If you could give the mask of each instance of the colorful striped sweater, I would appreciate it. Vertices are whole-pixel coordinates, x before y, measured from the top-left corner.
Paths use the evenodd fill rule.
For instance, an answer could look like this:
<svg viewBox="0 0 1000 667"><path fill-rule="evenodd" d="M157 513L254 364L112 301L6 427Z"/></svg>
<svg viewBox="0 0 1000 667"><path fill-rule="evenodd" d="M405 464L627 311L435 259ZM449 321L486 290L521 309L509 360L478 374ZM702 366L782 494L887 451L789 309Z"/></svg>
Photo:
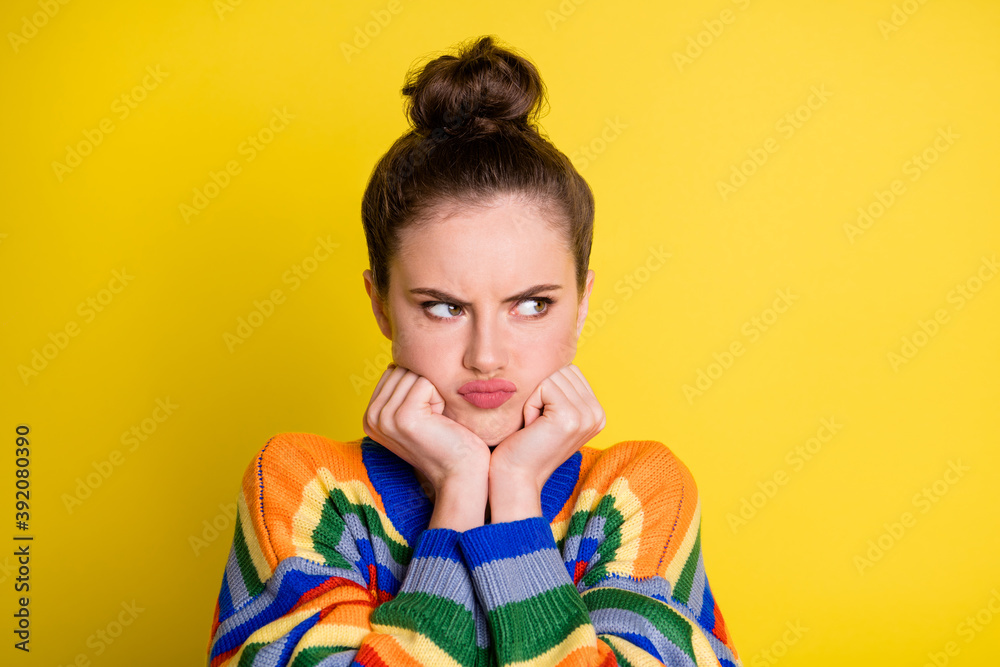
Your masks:
<svg viewBox="0 0 1000 667"><path fill-rule="evenodd" d="M743 667L706 577L700 538L701 506L691 472L664 444L654 441L622 441L604 450L583 446L548 478L541 493L542 517L487 524L460 532L446 528L427 529L434 508L408 463L369 437L343 442L307 433L282 433L271 438L246 469L238 496L236 528L212 622L208 651L209 667L288 666L294 667L464 665L500 666L655 665Z"/></svg>

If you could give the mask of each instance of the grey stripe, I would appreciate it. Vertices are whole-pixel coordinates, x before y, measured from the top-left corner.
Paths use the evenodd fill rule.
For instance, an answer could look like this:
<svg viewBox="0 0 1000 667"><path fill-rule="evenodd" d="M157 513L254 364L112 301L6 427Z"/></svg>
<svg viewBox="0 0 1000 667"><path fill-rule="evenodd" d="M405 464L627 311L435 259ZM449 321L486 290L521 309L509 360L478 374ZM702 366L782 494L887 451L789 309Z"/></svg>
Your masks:
<svg viewBox="0 0 1000 667"><path fill-rule="evenodd" d="M563 546L563 553L564 561L569 561L571 562L579 559L579 550L582 539L582 535L575 535L565 539Z"/></svg>
<svg viewBox="0 0 1000 667"><path fill-rule="evenodd" d="M488 624L485 613L480 604L475 603L474 615L476 635L476 645L480 648L486 648L490 646L490 637Z"/></svg>
<svg viewBox="0 0 1000 667"><path fill-rule="evenodd" d="M661 596L669 599L671 592L671 586L668 580L659 576L654 576L638 580L622 576L611 575L590 586L584 586L581 580L577 587L578 591L582 594L589 590L600 587L612 587L637 593L648 597Z"/></svg>
<svg viewBox="0 0 1000 667"><path fill-rule="evenodd" d="M231 547L225 570L225 576L228 587L232 605L234 610L246 603L250 596L249 592L246 586L238 562L235 542ZM254 567L251 562L250 567Z"/></svg>
<svg viewBox="0 0 1000 667"><path fill-rule="evenodd" d="M469 611L473 611L474 599L474 590L466 569L463 563L436 556L434 557L413 559L399 592L424 592L450 599L463 606Z"/></svg>
<svg viewBox="0 0 1000 667"><path fill-rule="evenodd" d="M327 656L317 663L315 667L349 667L353 662L358 650L353 649L338 652Z"/></svg>
<svg viewBox="0 0 1000 667"><path fill-rule="evenodd" d="M351 562L356 562L360 557L360 553L354 541L363 539L369 542L376 561L391 571L396 579L400 581L403 579L405 568L393 558L389 549L383 540L379 537L371 534L367 526L363 524L357 514L352 513L344 517L348 530L344 533L348 533L352 540L351 553L357 554Z"/></svg>
<svg viewBox="0 0 1000 667"><path fill-rule="evenodd" d="M272 603L286 573L294 571L331 577L341 577L355 582L363 588L367 588L367 583L357 570L348 570L341 568L334 568L296 556L284 559L280 561L271 578L267 581L264 591L254 600L240 609L220 625L216 635L220 637L239 625L248 618L255 616Z"/></svg>
<svg viewBox="0 0 1000 667"><path fill-rule="evenodd" d="M676 600L671 599L670 608L690 620L693 624L702 629L703 634L708 640L716 655L737 664L737 661L731 650L708 629L702 625L692 610L686 605Z"/></svg>
<svg viewBox="0 0 1000 667"><path fill-rule="evenodd" d="M572 585L572 581L560 556L555 548L548 548L511 558L504 558L479 565L474 569L472 576L485 603L487 612L504 605L534 597L565 584Z"/></svg>
<svg viewBox="0 0 1000 667"><path fill-rule="evenodd" d="M279 661L282 652L290 640L289 634L286 634L272 643L265 646L256 654L252 663L252 667L283 667Z"/></svg>
<svg viewBox="0 0 1000 667"><path fill-rule="evenodd" d="M697 616L701 614L704 601L704 591L706 583L706 577L702 554L699 553L696 570L693 576L693 582L689 597L688 605Z"/></svg>
<svg viewBox="0 0 1000 667"><path fill-rule="evenodd" d="M593 515L586 521L582 537L595 539L600 543L606 539L605 529L607 520L607 517L603 515Z"/></svg>
<svg viewBox="0 0 1000 667"><path fill-rule="evenodd" d="M645 637L655 648L664 664L688 667L698 667L687 654L668 639L647 619L641 615L631 611L622 609L602 609L589 613L597 634L608 634L615 635L625 632L633 633Z"/></svg>

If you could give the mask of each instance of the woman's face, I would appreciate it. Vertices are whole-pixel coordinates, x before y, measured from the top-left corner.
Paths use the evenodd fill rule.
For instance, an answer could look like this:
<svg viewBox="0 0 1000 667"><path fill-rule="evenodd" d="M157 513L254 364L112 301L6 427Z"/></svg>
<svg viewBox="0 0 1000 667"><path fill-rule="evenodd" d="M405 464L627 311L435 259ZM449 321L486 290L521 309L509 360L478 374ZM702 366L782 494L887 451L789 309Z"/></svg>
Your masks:
<svg viewBox="0 0 1000 667"><path fill-rule="evenodd" d="M504 198L487 207L441 209L427 221L402 230L399 254L391 262L387 304L380 303L372 288L370 270L363 273L379 328L392 342L393 362L429 379L445 401L444 415L472 430L491 448L524 425L523 404L543 379L574 360L579 333L585 320L595 272L588 270L584 296L577 302L574 260L561 231L551 228L540 210L515 198ZM469 381L496 378L508 380L517 390L499 407L483 408L468 402L457 390Z"/></svg>

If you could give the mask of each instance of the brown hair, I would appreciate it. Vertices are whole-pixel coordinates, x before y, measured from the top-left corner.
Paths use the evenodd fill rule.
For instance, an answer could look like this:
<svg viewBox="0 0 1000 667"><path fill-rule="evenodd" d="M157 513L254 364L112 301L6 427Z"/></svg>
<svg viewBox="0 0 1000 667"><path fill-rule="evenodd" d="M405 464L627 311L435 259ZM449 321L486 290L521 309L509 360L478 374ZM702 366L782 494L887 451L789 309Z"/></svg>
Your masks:
<svg viewBox="0 0 1000 667"><path fill-rule="evenodd" d="M545 87L536 68L529 60L510 49L498 46L490 35L460 47L458 55L443 55L408 73L402 91L412 128L395 141L374 167L362 199L362 219L367 241L373 289L384 304L388 295L390 261L398 253L400 230L429 218L438 207L489 205L499 196L515 195L537 205L566 236L567 244L574 257L578 298L583 296L592 242L594 211L594 194L568 158L534 125L545 97Z"/></svg>

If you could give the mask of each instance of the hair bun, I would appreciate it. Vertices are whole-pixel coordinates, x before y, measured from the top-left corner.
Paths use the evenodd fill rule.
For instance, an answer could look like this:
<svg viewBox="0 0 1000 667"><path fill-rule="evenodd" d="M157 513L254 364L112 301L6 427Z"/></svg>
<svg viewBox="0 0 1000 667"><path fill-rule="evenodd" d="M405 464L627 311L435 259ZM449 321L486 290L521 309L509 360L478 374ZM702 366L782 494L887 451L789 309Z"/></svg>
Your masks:
<svg viewBox="0 0 1000 667"><path fill-rule="evenodd" d="M458 55L443 55L431 61L418 71L409 73L402 91L409 99L408 114L416 132L432 132L441 127L449 135L471 135L502 131L506 127L528 128L537 115L544 97L544 87L538 71L531 62L509 49L498 46L490 35L460 48Z"/></svg>

